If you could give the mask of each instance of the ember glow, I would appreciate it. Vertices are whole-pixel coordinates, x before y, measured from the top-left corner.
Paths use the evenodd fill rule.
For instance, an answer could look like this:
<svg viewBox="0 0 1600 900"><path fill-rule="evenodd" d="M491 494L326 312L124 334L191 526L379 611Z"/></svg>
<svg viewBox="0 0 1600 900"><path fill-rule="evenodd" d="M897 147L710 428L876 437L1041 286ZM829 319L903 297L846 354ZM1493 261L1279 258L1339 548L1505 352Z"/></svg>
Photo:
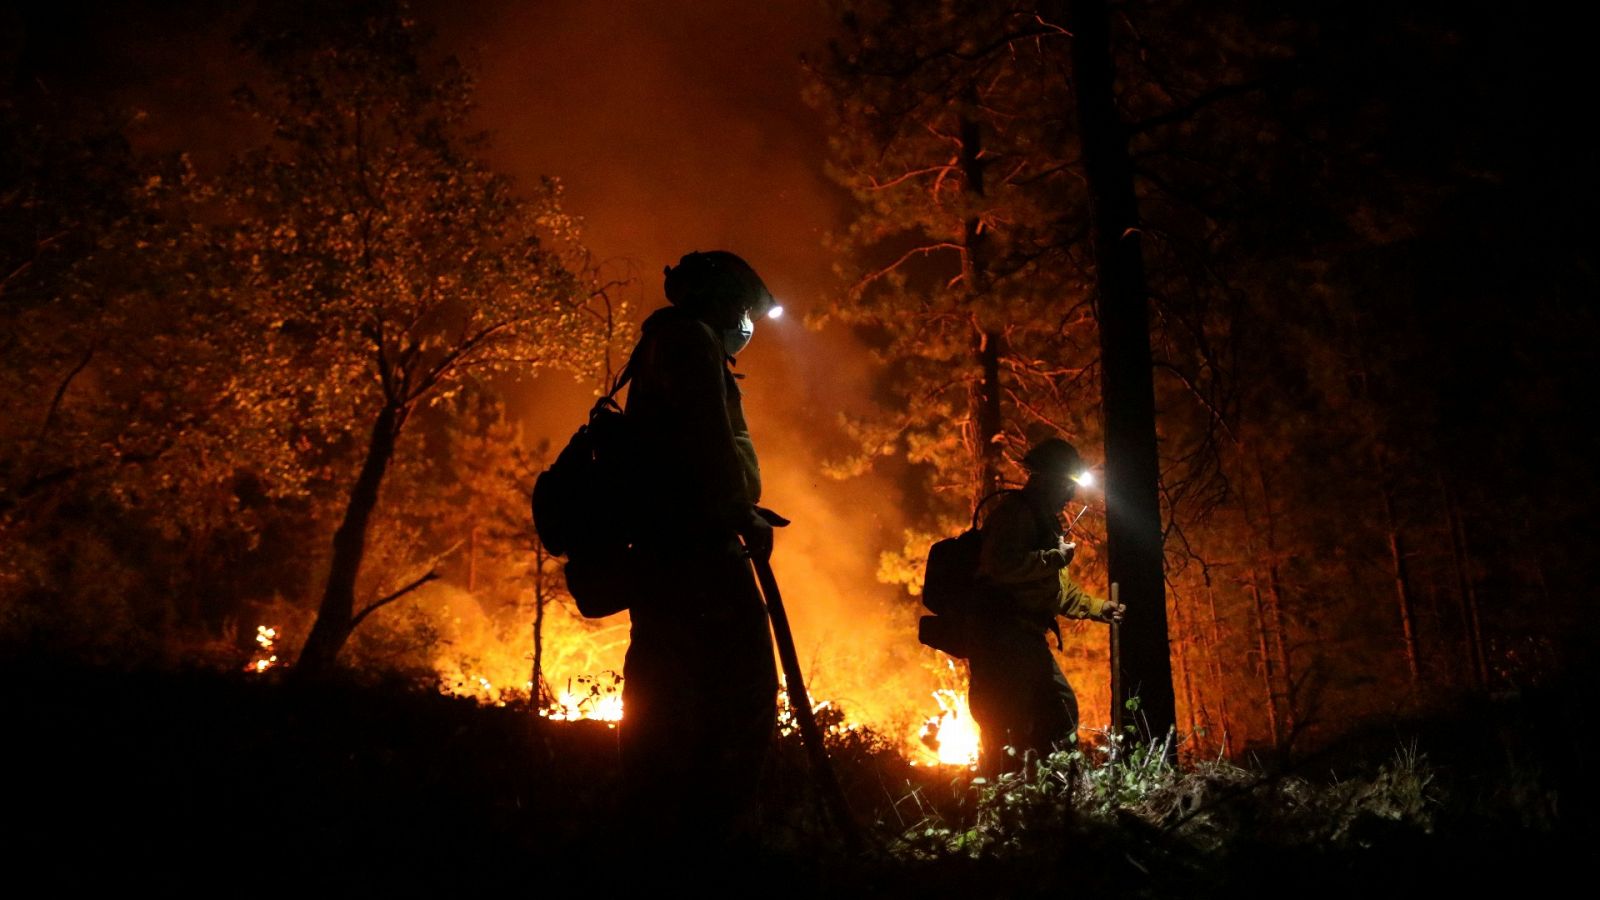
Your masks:
<svg viewBox="0 0 1600 900"><path fill-rule="evenodd" d="M261 625L257 628L255 640L259 648L255 657L246 667L247 672L258 674L264 673L278 664L278 657L275 651L275 643L279 633L276 627Z"/></svg>
<svg viewBox="0 0 1600 900"><path fill-rule="evenodd" d="M832 738L869 730L892 739L906 758L924 766L971 766L977 757L978 736L965 701L965 674L949 660L916 650L910 624L895 626L887 613L880 627L868 627L863 616L852 617L850 629L840 631L829 598L849 595L851 585L824 577L834 567L804 564L825 551L802 545L791 550L797 557L786 573L798 597L815 598L803 609L805 634L814 647L806 673L815 715ZM626 614L602 620L584 619L568 602L552 603L545 613L540 661L542 689L534 684L535 647L525 619L528 603L512 608L487 607L472 594L444 581L419 589L406 608L390 614L423 616L439 637L430 660L440 691L485 705L531 709L547 722L599 721L614 725L624 716L621 675L630 627ZM786 734L798 728L786 693L779 692L778 729ZM807 510L826 520L827 510Z"/></svg>
<svg viewBox="0 0 1600 900"><path fill-rule="evenodd" d="M970 713L965 693L954 689L939 689L932 693L940 708L940 713L926 720L921 729L917 742L921 764L972 767L979 760L980 732Z"/></svg>
<svg viewBox="0 0 1600 900"><path fill-rule="evenodd" d="M940 710L937 714L925 718L919 728L908 739L905 752L913 765L973 767L979 761L980 733L968 706L965 674L950 659L944 659L944 669L939 674L943 685L930 694Z"/></svg>
<svg viewBox="0 0 1600 900"><path fill-rule="evenodd" d="M607 722L613 726L623 718L622 679L618 672L609 671L593 676L579 676L568 681L567 685L544 707L539 710L539 715L552 721L594 720Z"/></svg>
<svg viewBox="0 0 1600 900"><path fill-rule="evenodd" d="M849 719L842 708L837 708L830 699L812 702L812 712L829 736L837 736L858 731L862 728L861 724ZM789 735L798 731L799 723L795 716L788 690L780 678L780 690L778 696L778 713L777 726L780 734ZM831 710L837 710L838 716L824 716Z"/></svg>

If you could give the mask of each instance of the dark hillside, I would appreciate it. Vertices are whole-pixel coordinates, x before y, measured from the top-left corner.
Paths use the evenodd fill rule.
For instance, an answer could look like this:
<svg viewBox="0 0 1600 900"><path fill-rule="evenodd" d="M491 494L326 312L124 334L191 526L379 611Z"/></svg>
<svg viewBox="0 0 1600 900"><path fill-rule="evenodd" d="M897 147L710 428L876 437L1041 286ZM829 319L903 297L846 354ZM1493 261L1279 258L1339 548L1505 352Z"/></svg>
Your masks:
<svg viewBox="0 0 1600 900"><path fill-rule="evenodd" d="M1113 783L1109 768L1084 759L1071 792L1061 788L1064 762L1033 783L1009 783L985 801L946 770L918 770L859 734L834 749L842 780L880 848L871 858L844 859L807 804L802 755L791 737L781 741L768 775L765 820L756 848L736 859L692 860L680 874L641 871L610 833L616 732L598 723L536 723L523 710L489 707L394 685L341 685L313 691L269 680L200 673L127 672L11 662L0 671L8 722L6 828L11 869L58 886L274 894L305 882L360 891L462 890L477 885L527 890L587 873L607 884L757 877L778 893L892 896L1059 896L1062 890L1104 890L1140 896L1393 895L1427 887L1549 883L1583 859L1595 818L1585 798L1593 763L1584 707L1560 691L1507 699L1463 715L1391 726L1351 740L1283 773L1201 762L1178 773L1128 774ZM1573 729L1541 731L1559 713Z"/></svg>

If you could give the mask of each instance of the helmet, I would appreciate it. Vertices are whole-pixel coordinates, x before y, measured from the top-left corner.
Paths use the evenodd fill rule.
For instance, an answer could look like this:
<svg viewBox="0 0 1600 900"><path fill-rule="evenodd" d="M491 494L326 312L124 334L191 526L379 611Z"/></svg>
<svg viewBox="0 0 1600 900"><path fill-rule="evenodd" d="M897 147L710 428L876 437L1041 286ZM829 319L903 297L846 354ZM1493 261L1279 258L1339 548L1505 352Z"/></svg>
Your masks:
<svg viewBox="0 0 1600 900"><path fill-rule="evenodd" d="M731 321L717 323L725 326L734 324L746 314L757 317L767 314L775 304L773 296L751 266L737 255L726 251L696 251L682 257L677 266L664 268L666 296L670 303L696 315Z"/></svg>
<svg viewBox="0 0 1600 900"><path fill-rule="evenodd" d="M1029 472L1048 475L1056 475L1075 478L1082 473L1085 467L1081 457L1075 447L1064 439L1052 437L1035 444L1022 458L1021 463Z"/></svg>

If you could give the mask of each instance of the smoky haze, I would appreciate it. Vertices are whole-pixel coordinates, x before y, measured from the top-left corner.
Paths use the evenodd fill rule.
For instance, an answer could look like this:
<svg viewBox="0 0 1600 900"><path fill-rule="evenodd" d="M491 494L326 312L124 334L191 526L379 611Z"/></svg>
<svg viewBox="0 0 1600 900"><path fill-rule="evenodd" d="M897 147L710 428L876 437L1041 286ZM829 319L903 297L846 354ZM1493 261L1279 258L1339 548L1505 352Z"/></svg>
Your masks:
<svg viewBox="0 0 1600 900"><path fill-rule="evenodd" d="M553 175L566 186L565 207L584 222L584 243L614 271L631 271L635 281L621 293L635 322L662 303L661 270L693 250L727 249L751 261L788 312L782 320L758 322L754 343L739 357L747 415L762 464L766 504L792 518L774 558L814 697L834 699L865 718L885 725L938 711L930 696L942 662L915 642L915 607L901 591L876 580L879 552L903 544L902 494L889 477L869 475L838 483L822 474L822 463L850 449L839 425L840 413L869 411L874 366L864 347L842 328L808 329L802 320L838 288L824 236L845 224L849 197L824 174L827 139L819 117L802 100L802 53L823 51L832 23L816 0L676 2L601 0L436 2L415 6L438 36L436 50L460 56L478 76L478 125L491 134L490 161L525 184ZM56 99L73 92L140 112L132 137L141 150L188 152L202 168L215 169L258 132L230 106L229 92L255 75L228 43L249 8L193 3L25 5L4 22L22 37L17 65ZM593 383L552 375L510 390L530 441L546 440L558 449L584 417L595 396ZM621 668L621 650L615 647L608 664ZM501 648L519 660L526 648Z"/></svg>
<svg viewBox="0 0 1600 900"><path fill-rule="evenodd" d="M811 0L680 3L606 0L595 2L465 4L439 10L440 41L472 61L479 74L481 124L495 135L491 159L524 181L555 174L565 183L567 207L585 220L585 242L600 258L627 261L638 278L630 297L636 319L661 304L661 269L691 250L729 249L750 260L788 311L783 320L758 323L755 340L739 358L749 422L764 469L764 502L795 520L780 536L775 563L815 697L839 699L850 710L882 724L932 712L933 656L915 643L915 608L875 578L879 550L902 544L899 494L887 479L871 476L840 483L821 475L821 463L849 448L838 425L839 413L869 408L871 362L863 347L840 329L808 330L800 320L837 287L823 237L844 223L848 198L823 172L827 141L819 117L803 103L801 55L825 47L830 24L821 5ZM547 378L526 394L521 405L531 431L559 446L585 414L593 395L566 379Z"/></svg>

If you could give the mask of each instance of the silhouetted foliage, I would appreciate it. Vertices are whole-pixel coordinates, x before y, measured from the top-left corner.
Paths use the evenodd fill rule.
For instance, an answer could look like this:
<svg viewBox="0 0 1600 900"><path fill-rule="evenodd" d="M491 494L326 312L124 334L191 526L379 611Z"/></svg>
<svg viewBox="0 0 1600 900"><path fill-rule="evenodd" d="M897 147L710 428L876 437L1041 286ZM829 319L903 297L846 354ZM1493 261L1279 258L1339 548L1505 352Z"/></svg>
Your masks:
<svg viewBox="0 0 1600 900"><path fill-rule="evenodd" d="M1594 380L1571 336L1593 334L1595 323L1573 300L1595 286L1577 225L1595 179L1579 161L1559 99L1578 54L1548 25L1521 21L1503 35L1487 9L1399 10L1324 4L1293 11L1247 5L1150 0L1118 6L1111 30L1118 114L1127 129L1149 281L1171 643L1181 725L1225 749L1323 742L1362 718L1468 691L1504 689L1571 664L1593 631L1571 627L1594 566L1572 562L1573 513L1594 496L1593 474L1569 455L1593 446L1575 413L1556 399ZM858 198L856 218L839 240L845 286L829 314L855 324L881 354L882 416L853 424L864 452L839 474L889 455L910 463L906 505L916 516L905 552L886 556L882 575L915 588L921 555L934 537L952 533L982 480L991 433L1011 448L1034 426L1048 424L1093 449L1101 432L1087 417L1101 387L1093 319L1086 312L1088 206L1070 91L1071 42L1059 28L1061 6L848 2L836 5L843 36L817 65L816 102L833 119L835 174ZM1003 335L997 428L980 429L986 334ZM1096 677L1068 658L1073 679Z"/></svg>

